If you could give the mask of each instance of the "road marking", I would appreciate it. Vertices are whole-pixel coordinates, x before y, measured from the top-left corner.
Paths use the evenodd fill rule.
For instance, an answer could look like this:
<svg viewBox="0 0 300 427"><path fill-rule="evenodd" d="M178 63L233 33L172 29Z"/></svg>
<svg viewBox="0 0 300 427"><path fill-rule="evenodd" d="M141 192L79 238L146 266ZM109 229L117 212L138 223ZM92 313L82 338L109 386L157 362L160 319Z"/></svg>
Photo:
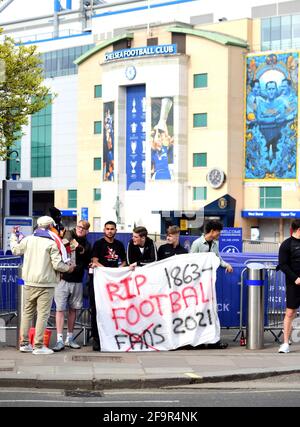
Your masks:
<svg viewBox="0 0 300 427"><path fill-rule="evenodd" d="M73 404L83 403L86 404L101 404L99 405L108 404L123 404L146 403L156 403L160 404L167 403L180 403L180 400L136 400L130 401L126 400L122 400L116 401L118 400L102 401L81 401L81 402L77 400L75 401L71 401L65 400L67 401L55 400L36 400L24 399L16 400L13 399L9 400L0 400L0 404L3 403L40 403Z"/></svg>
<svg viewBox="0 0 300 427"><path fill-rule="evenodd" d="M187 373L183 374L191 378L202 378L202 377L194 373Z"/></svg>

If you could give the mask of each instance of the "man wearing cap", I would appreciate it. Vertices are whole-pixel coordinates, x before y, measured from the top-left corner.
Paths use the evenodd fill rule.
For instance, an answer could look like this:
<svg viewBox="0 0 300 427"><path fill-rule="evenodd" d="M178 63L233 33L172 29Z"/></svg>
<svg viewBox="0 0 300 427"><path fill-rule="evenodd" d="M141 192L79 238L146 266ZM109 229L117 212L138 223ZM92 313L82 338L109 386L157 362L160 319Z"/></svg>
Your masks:
<svg viewBox="0 0 300 427"><path fill-rule="evenodd" d="M51 354L54 352L43 345L43 341L44 333L50 313L55 287L58 283L60 278L60 272L67 272L71 273L75 266L67 264L63 245L57 235L51 232L50 229L54 222L52 218L48 216L43 216L38 219L37 224L38 228L34 231L33 235L26 237L19 241L16 232L16 227L13 228L10 240L11 251L15 255L24 255L24 259L22 269L22 278L25 282L24 289L24 306L22 315L20 351L35 354ZM35 328L34 348L30 345L28 333L35 315L37 313L37 318Z"/></svg>

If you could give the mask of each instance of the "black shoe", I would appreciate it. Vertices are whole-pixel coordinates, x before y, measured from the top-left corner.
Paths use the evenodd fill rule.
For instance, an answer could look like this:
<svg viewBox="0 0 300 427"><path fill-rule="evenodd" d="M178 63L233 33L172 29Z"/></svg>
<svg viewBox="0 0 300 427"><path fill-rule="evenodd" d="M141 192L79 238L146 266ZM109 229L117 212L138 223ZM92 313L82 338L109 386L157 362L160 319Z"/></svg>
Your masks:
<svg viewBox="0 0 300 427"><path fill-rule="evenodd" d="M97 351L99 352L101 348L100 347L100 343L96 341L94 341L93 344L93 351Z"/></svg>
<svg viewBox="0 0 300 427"><path fill-rule="evenodd" d="M228 347L228 343L225 343L221 341L218 341L218 342L211 344L207 344L207 349L226 349Z"/></svg>

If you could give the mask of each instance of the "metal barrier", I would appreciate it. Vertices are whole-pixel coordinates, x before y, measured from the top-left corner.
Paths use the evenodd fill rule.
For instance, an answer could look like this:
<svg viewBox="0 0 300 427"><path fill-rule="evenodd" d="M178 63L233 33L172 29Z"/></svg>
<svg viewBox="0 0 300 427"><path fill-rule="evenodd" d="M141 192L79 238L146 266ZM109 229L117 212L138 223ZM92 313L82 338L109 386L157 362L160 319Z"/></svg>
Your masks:
<svg viewBox="0 0 300 427"><path fill-rule="evenodd" d="M248 294L248 310L247 333L246 337L247 341L247 349L259 349L263 348L264 342L264 296L265 272L264 265L257 263L250 263L247 267L248 278L246 282L248 289L247 296Z"/></svg>
<svg viewBox="0 0 300 427"><path fill-rule="evenodd" d="M280 271L276 271L276 265L270 263L270 261L264 262L260 259L255 259L255 261L262 262L265 268L265 305L264 328L264 332L268 331L273 335L276 342L280 342L279 339L283 332L283 323L286 309L285 282L285 275ZM247 305L247 296L245 284L246 278L247 264L241 272L240 287L240 323L239 330L234 340L235 341L242 332L245 331L247 322L247 313L246 309ZM253 260L249 260L249 262L253 262Z"/></svg>
<svg viewBox="0 0 300 427"><path fill-rule="evenodd" d="M6 330L17 330L17 324L18 314L17 290L18 286L17 282L18 276L18 270L20 263L20 257L8 257L6 258L0 258L0 321L1 319L0 328L0 332L1 342L5 342Z"/></svg>

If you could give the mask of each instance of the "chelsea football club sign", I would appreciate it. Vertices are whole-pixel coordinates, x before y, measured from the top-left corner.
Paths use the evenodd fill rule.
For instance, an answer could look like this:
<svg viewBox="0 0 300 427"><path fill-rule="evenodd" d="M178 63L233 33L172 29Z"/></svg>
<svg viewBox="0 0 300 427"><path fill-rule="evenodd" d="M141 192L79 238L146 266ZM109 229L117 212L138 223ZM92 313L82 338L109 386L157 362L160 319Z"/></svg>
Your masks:
<svg viewBox="0 0 300 427"><path fill-rule="evenodd" d="M164 45L148 46L135 48L125 49L109 52L105 54L105 62L113 60L132 58L146 56L159 55L168 55L177 53L177 44L168 44Z"/></svg>

